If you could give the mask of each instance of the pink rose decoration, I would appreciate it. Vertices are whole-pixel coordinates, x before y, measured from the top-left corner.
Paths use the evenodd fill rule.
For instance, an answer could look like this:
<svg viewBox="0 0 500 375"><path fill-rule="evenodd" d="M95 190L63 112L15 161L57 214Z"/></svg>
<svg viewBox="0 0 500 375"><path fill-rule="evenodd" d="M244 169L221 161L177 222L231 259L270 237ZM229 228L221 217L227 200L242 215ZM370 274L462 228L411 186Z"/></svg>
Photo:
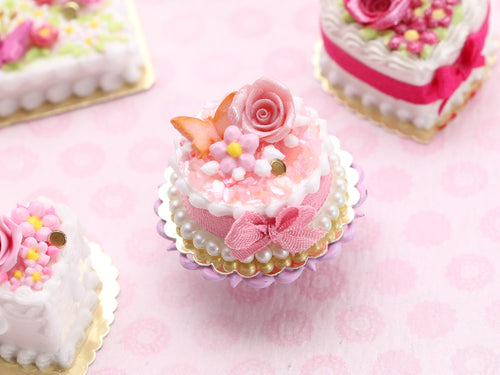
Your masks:
<svg viewBox="0 0 500 375"><path fill-rule="evenodd" d="M295 111L293 99L289 89L277 82L266 78L261 78L252 85L248 85L239 90L235 96L229 111L230 120L232 124L240 126L245 133L251 133L256 135L263 141L270 143L274 143L279 141L286 137L290 132L293 126L295 119Z"/></svg>
<svg viewBox="0 0 500 375"><path fill-rule="evenodd" d="M344 0L345 7L351 16L357 21L362 24L377 30L382 30L390 28L397 25L405 16L411 5L411 0Z"/></svg>
<svg viewBox="0 0 500 375"><path fill-rule="evenodd" d="M16 265L18 254L20 250L22 238L23 238L21 229L11 220L4 216L0 216L0 272L5 273L11 270Z"/></svg>
<svg viewBox="0 0 500 375"><path fill-rule="evenodd" d="M55 0L36 0L34 1L38 4L36 5L52 5L54 1Z"/></svg>
<svg viewBox="0 0 500 375"><path fill-rule="evenodd" d="M53 46L57 42L59 34L58 30L50 24L46 24L32 29L31 34L31 40L33 44L38 47L45 48L49 48Z"/></svg>

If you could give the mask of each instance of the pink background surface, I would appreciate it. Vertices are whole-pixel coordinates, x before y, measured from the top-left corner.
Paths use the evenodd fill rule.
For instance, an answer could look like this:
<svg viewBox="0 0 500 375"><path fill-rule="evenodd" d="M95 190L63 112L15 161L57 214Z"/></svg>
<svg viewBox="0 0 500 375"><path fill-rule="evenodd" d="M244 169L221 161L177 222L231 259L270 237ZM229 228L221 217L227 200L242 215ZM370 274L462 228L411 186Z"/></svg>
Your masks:
<svg viewBox="0 0 500 375"><path fill-rule="evenodd" d="M119 269L122 291L114 325L89 373L93 375L227 374L252 375L291 374L324 374L415 375L420 374L495 375L500 373L500 202L499 194L500 134L500 69L495 69L485 87L453 124L426 147L400 138L355 117L322 91L312 74L311 59L313 44L318 38L319 1L313 0L232 1L226 0L136 1L158 75L157 85L147 93L38 121L0 130L0 212L9 212L17 203L42 194L73 207L86 227L90 238L101 243ZM194 114L204 101L218 98L265 74L280 79L328 120L329 128L365 169L369 198L363 207L366 217L358 221L357 238L346 246L339 259L321 264L316 274L307 270L295 284L256 291L243 286L232 290L226 282L210 283L180 266L176 255L165 251L169 244L155 233L156 218L152 208L172 144L171 116ZM498 4L494 1L493 16L498 17Z"/></svg>

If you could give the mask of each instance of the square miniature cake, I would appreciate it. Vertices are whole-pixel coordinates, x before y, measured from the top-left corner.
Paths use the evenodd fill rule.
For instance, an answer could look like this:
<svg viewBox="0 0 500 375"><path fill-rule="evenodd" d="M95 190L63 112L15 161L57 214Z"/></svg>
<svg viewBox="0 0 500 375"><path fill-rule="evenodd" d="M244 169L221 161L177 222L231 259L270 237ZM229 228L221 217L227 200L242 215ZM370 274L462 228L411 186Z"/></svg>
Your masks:
<svg viewBox="0 0 500 375"><path fill-rule="evenodd" d="M61 205L53 205L48 201L40 199L25 206L19 205L10 216L0 216L0 356L7 361L16 362L23 366L36 365L42 370L52 365L69 369L75 358L75 352L85 338L85 332L92 320L93 312L98 304L97 290L101 283L91 264L90 249L76 216L68 207ZM0 366L1 374L5 370Z"/></svg>
<svg viewBox="0 0 500 375"><path fill-rule="evenodd" d="M45 103L58 104L73 96L77 98L85 98L99 90L106 93L122 88L127 84L135 84L140 81L144 73L144 61L125 0L0 0L0 120L21 110L32 111L40 107Z"/></svg>
<svg viewBox="0 0 500 375"><path fill-rule="evenodd" d="M391 130L424 142L429 141L436 132L444 127L477 91L487 74L494 54L494 47L489 34L489 18L490 8L488 0L322 0L321 24L323 43L319 51L317 74L327 88L352 109Z"/></svg>

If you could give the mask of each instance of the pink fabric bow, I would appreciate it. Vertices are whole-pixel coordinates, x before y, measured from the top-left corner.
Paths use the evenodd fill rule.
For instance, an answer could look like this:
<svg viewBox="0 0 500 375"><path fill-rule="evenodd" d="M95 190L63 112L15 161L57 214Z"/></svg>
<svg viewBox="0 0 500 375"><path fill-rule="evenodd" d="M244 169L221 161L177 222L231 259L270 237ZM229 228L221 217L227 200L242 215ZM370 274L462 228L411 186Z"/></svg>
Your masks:
<svg viewBox="0 0 500 375"><path fill-rule="evenodd" d="M474 34L469 37L466 42L459 57L453 65L441 67L436 72L434 82L436 85L436 89L441 97L446 99L441 106L440 111L441 112L451 95L457 90L461 83L469 77L473 69L484 66L486 62L485 56L482 53L486 36L486 29L483 28L480 32Z"/></svg>
<svg viewBox="0 0 500 375"><path fill-rule="evenodd" d="M8 63L18 61L26 52L29 46L30 38L30 34L32 29L33 23L30 19L22 23L14 29L11 33L7 35L4 41L0 41L0 68L4 63Z"/></svg>
<svg viewBox="0 0 500 375"><path fill-rule="evenodd" d="M282 210L276 218L268 218L263 215L254 212L246 211L239 219L235 221L225 239L226 245L232 249L232 256L239 260L243 260L256 253L264 248L271 243L277 243L284 249L293 254L306 250L317 242L321 238L326 235L325 231L307 226L315 217L317 212L312 206L292 206Z"/></svg>

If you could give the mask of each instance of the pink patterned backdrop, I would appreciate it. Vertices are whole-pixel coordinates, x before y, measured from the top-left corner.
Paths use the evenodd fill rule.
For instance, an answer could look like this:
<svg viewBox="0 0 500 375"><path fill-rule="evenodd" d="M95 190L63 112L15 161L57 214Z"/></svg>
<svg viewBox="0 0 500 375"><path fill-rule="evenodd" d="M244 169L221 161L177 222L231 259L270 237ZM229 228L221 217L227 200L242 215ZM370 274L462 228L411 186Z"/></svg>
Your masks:
<svg viewBox="0 0 500 375"><path fill-rule="evenodd" d="M102 244L120 270L121 293L115 323L89 375L181 374L298 375L416 375L420 374L493 375L500 374L500 106L500 69L495 69L485 86L464 113L428 146L401 139L354 116L322 91L312 74L311 59L313 44L318 38L319 0L230 1L226 0L136 0L158 77L157 85L147 93L26 124L0 130L0 212L9 212L15 204L42 194L74 207L88 231L89 238ZM205 100L218 98L263 75L280 79L328 120L329 128L365 169L369 197L363 208L367 216L358 221L357 235L337 260L321 264L316 274L308 271L293 285L275 285L266 290L232 289L225 283L207 283L199 274L182 269L175 254L165 252L168 244L155 233L156 218L152 208L172 144L171 116L194 114ZM493 17L499 18L499 0L493 0Z"/></svg>

